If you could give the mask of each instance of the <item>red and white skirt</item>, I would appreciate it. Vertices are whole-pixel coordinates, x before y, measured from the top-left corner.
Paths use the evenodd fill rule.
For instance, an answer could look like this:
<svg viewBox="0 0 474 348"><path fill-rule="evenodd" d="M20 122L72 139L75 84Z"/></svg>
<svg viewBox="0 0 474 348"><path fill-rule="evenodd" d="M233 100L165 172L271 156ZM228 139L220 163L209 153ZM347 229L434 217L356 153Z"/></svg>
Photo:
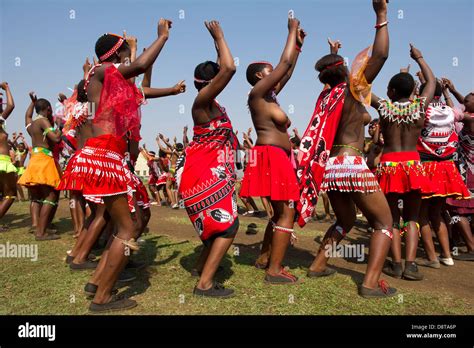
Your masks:
<svg viewBox="0 0 474 348"><path fill-rule="evenodd" d="M64 190L74 190L81 191L85 199L98 204L103 204L103 197L124 194L128 194L133 187L132 176L124 158L125 146L124 140L108 134L97 137L88 139L82 149L75 154L68 164L68 168L57 189ZM133 209L129 201L129 207L132 212Z"/></svg>
<svg viewBox="0 0 474 348"><path fill-rule="evenodd" d="M269 145L256 145L249 152L248 162L245 170L240 192L240 197L270 197L270 200L279 201L298 201L300 196L299 184L288 153L280 147Z"/></svg>
<svg viewBox="0 0 474 348"><path fill-rule="evenodd" d="M158 180L158 177L155 175L151 175L149 176L148 185L152 186L157 184Z"/></svg>
<svg viewBox="0 0 474 348"><path fill-rule="evenodd" d="M442 197L449 197L457 199L467 199L471 198L470 193L465 184L453 160L446 160L444 161L428 161L422 163L425 171L430 181L432 194L423 197L423 198Z"/></svg>
<svg viewBox="0 0 474 348"><path fill-rule="evenodd" d="M135 193L135 199L138 206L143 209L147 209L150 208L150 200L148 194L148 192L145 186L141 180L136 174L132 173L132 176L133 186L131 191Z"/></svg>
<svg viewBox="0 0 474 348"><path fill-rule="evenodd" d="M414 151L415 152L395 152L384 154L381 157L380 162L377 168L376 175L382 191L386 194L391 193L397 193L401 194L413 191L420 191L423 195L432 194L431 184L429 179L425 172L418 152Z"/></svg>
<svg viewBox="0 0 474 348"><path fill-rule="evenodd" d="M369 193L381 191L378 181L368 167L364 159L360 156L355 156L343 155L329 158L328 162L327 162L320 190L323 192L332 191Z"/></svg>

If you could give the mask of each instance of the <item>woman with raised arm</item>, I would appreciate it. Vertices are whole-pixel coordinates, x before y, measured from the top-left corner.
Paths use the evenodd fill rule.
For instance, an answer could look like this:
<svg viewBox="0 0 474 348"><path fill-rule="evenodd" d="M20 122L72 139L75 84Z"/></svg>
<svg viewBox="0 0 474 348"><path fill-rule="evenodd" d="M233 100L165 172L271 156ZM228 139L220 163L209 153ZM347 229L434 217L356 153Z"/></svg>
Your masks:
<svg viewBox="0 0 474 348"><path fill-rule="evenodd" d="M0 87L5 91L7 100L5 110L3 107L2 99L0 96L0 179L1 191L3 198L0 204L0 219L4 216L13 203L16 197L17 168L12 163L10 155L10 150L8 142L8 135L5 124L7 119L15 108L13 97L9 86L7 82L1 82ZM0 226L0 232L4 232L8 230L6 226Z"/></svg>
<svg viewBox="0 0 474 348"><path fill-rule="evenodd" d="M392 262L382 270L391 277L413 280L423 280L423 275L419 271L415 262L419 236L418 218L423 194L431 193L429 179L425 172L420 160L420 156L417 150L417 141L425 120L425 111L434 96L436 80L431 70L418 49L411 45L410 55L419 65L423 74L427 78L426 87L421 95L412 100L411 97L415 89L415 79L407 72L401 72L392 77L387 88L388 100L382 99L372 94L371 102L373 107L377 109L380 115L380 123L384 141L384 147L377 170L377 176L382 190L386 196L392 213L393 221ZM402 251L401 238L405 234L406 248L405 265L402 269ZM403 202L403 226L400 226L400 215L399 202L400 198Z"/></svg>
<svg viewBox="0 0 474 348"><path fill-rule="evenodd" d="M130 254L130 249L135 250L139 248L134 239L135 229L130 213L134 209L127 197L127 193L132 185L130 172L127 167L124 156L127 148L126 139L140 140L140 116L139 107L143 100L143 95L129 79L145 72L154 62L168 39L171 22L161 18L158 25L158 37L147 50L134 61L130 61L131 50L125 38L114 34L105 34L98 39L95 50L100 62L90 70L85 84L88 100L94 112L92 123L92 137L87 140L83 148L75 158L77 166L71 173L71 178L77 182L87 200L104 203L106 208L117 228L117 233L102 256L95 273L87 285L89 293L95 294L89 308L93 312L128 309L136 306L136 302L129 299L119 299L111 292L121 270L127 262Z"/></svg>
<svg viewBox="0 0 474 348"><path fill-rule="evenodd" d="M260 255L255 264L257 268L266 269L265 281L272 284L292 284L297 282L298 278L286 271L282 265L286 251L290 243L295 237L293 228L295 215L294 204L299 198L298 184L295 172L295 165L291 142L288 132L291 122L278 103L276 96L283 88L291 77L296 65L306 33L299 26L299 20L292 18L288 18L288 33L285 46L279 62L275 69L269 62L257 62L249 65L246 73L248 82L253 86L248 98L248 105L257 136L256 145L249 151L251 155L245 171L240 193L241 197L266 197L272 206L273 214L267 225Z"/></svg>
<svg viewBox="0 0 474 348"><path fill-rule="evenodd" d="M226 42L219 21L204 22L214 41L218 54L218 63L207 61L196 66L194 74L195 79L194 84L198 92L192 107L192 115L194 123L194 137L185 150L185 154L178 163L177 170L178 191L182 198L190 219L204 246L195 269L200 276L200 278L194 289L193 295L226 298L234 295L234 291L226 288L214 280L214 276L222 259L231 245L239 227L235 189L236 176L233 155L236 151L237 141L229 118L224 108L217 103L216 98L225 88L235 73L236 69L232 55Z"/></svg>
<svg viewBox="0 0 474 348"><path fill-rule="evenodd" d="M451 223L460 233L466 243L467 253L458 253L458 255L453 255L453 259L464 261L474 261L474 238L472 226L474 226L474 222L472 218L474 214L474 93L472 92L464 97L457 91L453 84L449 79L443 78L442 82L445 89L445 96L448 105L453 103L449 101L449 93L450 91L461 104L461 109L454 108L458 121L462 127L458 132L459 139L459 143L457 151L458 159L456 164L463 179L470 193L470 199L464 200L459 200L452 198L448 198L447 202L451 215ZM469 221L470 216L471 217L471 223Z"/></svg>
<svg viewBox="0 0 474 348"><path fill-rule="evenodd" d="M319 81L329 86L318 98L313 116L301 141L298 172L301 188L301 196L298 206L300 226L304 226L310 219L317 201L317 195L320 190L327 192L337 219L336 223L326 232L318 253L308 272L308 277L321 277L335 274L335 270L327 266L331 246L340 242L352 228L356 219L356 206L361 210L374 230L370 240L370 250L366 274L359 288L359 294L366 298L386 297L395 295L396 289L388 287L385 281L379 281L385 259L389 250L392 238L392 219L387 201L375 177L366 165L363 154L364 138L364 125L370 117L364 105L370 105L370 86L384 65L389 53L389 42L386 0L373 0L373 6L376 16L376 33L371 56L367 54L369 49L364 50L354 61L351 75L344 64L344 58L339 55L332 53L323 57L314 66L319 73Z"/></svg>
<svg viewBox="0 0 474 348"><path fill-rule="evenodd" d="M427 108L423 128L421 134L418 138L417 148L425 171L431 180L431 194L423 197L420 213L420 223L421 235L427 259L417 261L418 265L434 268L439 268L441 263L447 266L454 266L449 240L449 233L443 215L446 208L446 199L450 198L458 200L470 198L470 194L455 164L459 142L459 138L456 129L456 114L454 109L442 101L443 88L441 82L437 81L434 97ZM436 254L432 234L432 229L437 235L441 249L439 258ZM420 86L420 94L427 88L426 82Z"/></svg>

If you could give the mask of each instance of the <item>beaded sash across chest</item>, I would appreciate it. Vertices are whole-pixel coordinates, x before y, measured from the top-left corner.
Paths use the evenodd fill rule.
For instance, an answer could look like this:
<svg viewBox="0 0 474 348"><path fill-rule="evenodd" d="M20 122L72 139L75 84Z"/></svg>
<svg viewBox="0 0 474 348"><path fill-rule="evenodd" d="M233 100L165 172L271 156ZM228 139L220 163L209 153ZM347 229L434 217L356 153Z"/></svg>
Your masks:
<svg viewBox="0 0 474 348"><path fill-rule="evenodd" d="M382 99L379 102L378 112L382 118L386 119L390 122L401 124L402 123L410 124L420 119L422 114L424 113L423 107L425 98L417 98L412 101L404 102L392 102L388 100Z"/></svg>

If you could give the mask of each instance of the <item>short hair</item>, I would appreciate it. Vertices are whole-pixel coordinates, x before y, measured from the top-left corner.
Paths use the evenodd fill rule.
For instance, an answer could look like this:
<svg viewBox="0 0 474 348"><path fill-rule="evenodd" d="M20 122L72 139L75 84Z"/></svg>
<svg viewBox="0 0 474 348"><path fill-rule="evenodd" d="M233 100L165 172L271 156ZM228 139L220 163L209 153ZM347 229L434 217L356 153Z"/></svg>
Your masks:
<svg viewBox="0 0 474 348"><path fill-rule="evenodd" d="M388 88L395 90L396 95L401 98L409 98L413 92L415 85L415 81L412 75L408 73L404 72L400 72L392 77L389 82Z"/></svg>
<svg viewBox="0 0 474 348"><path fill-rule="evenodd" d="M176 143L176 148L178 151L182 151L184 149L184 145L181 143Z"/></svg>
<svg viewBox="0 0 474 348"><path fill-rule="evenodd" d="M87 93L85 89L85 80L82 80L78 83L77 88L77 101L80 102L84 103L88 101Z"/></svg>
<svg viewBox="0 0 474 348"><path fill-rule="evenodd" d="M443 89L441 84L437 79L436 84L434 95L434 97L441 97L443 92ZM419 93L422 94L426 86L426 82L422 84L419 89Z"/></svg>
<svg viewBox="0 0 474 348"><path fill-rule="evenodd" d="M260 80L256 75L256 73L263 71L267 66L270 66L270 63L264 62L254 62L256 63L252 63L247 67L246 74L247 81L253 86Z"/></svg>
<svg viewBox="0 0 474 348"><path fill-rule="evenodd" d="M209 83L219 72L219 66L217 63L210 61L206 61L199 64L195 67L194 76L195 80L194 83L195 87L198 91L209 84Z"/></svg>
<svg viewBox="0 0 474 348"><path fill-rule="evenodd" d="M43 111L45 111L49 108L51 108L51 105L49 101L45 99L41 98L35 102L35 112L38 114Z"/></svg>
<svg viewBox="0 0 474 348"><path fill-rule="evenodd" d="M152 151L149 151L148 153L154 156L156 155L156 152Z"/></svg>
<svg viewBox="0 0 474 348"><path fill-rule="evenodd" d="M319 76L318 77L322 84L328 84L333 86L345 79L347 75L347 70L344 64L339 64L344 62L344 58L342 56L335 54L329 54L324 56L317 61L315 65L315 70L319 72Z"/></svg>
<svg viewBox="0 0 474 348"><path fill-rule="evenodd" d="M96 41L95 48L95 52L100 61L100 57L102 56L112 49L115 44L120 40L120 37L115 35L108 34L104 34ZM121 46L118 51L124 47L128 47L128 44L125 40ZM113 55L104 60L105 61L112 60L110 59L114 56Z"/></svg>
<svg viewBox="0 0 474 348"><path fill-rule="evenodd" d="M159 152L159 157L162 158L167 157L167 153L164 151L160 149Z"/></svg>

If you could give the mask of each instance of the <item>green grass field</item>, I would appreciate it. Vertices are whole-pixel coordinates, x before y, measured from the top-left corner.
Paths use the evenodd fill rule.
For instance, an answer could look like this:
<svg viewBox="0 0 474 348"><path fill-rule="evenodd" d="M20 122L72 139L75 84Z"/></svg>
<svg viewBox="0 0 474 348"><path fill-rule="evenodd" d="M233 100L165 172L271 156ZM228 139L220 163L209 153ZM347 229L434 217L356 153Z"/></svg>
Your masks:
<svg viewBox="0 0 474 348"><path fill-rule="evenodd" d="M303 283L292 286L271 286L263 282L263 272L253 268L254 256L247 253L240 253L239 249L231 248L223 263L225 271L217 278L227 286L236 290L237 297L224 300L195 298L191 293L196 281L189 273L200 247L198 241L162 235L158 232L152 232L144 236L141 250L135 259L148 262L149 266L141 272L136 280L120 290L138 300L139 306L123 314L221 314L225 315L244 314L292 314L296 315L365 314L472 314L472 307L464 300L439 291L421 292L407 288L401 290L401 296L380 300L364 300L357 295L357 286L349 275L337 274L329 279L310 280L304 276L306 270L300 266L292 269L295 274L302 277ZM69 234L63 232L61 240L49 242L35 242L28 231L28 203L16 203L8 213L8 218L13 230L0 235L0 244L10 243L31 244L38 243L39 259L35 262L25 259L0 259L0 314L88 314L88 303L81 290L91 274L87 271L71 272L64 262L66 251L72 248L73 240ZM177 229L190 227L189 221L181 215L175 217L172 210L168 209L169 215L152 218L151 230L160 230L160 226L169 225ZM66 201L62 201L63 209L58 213L57 224L62 232L71 230L66 208Z"/></svg>

